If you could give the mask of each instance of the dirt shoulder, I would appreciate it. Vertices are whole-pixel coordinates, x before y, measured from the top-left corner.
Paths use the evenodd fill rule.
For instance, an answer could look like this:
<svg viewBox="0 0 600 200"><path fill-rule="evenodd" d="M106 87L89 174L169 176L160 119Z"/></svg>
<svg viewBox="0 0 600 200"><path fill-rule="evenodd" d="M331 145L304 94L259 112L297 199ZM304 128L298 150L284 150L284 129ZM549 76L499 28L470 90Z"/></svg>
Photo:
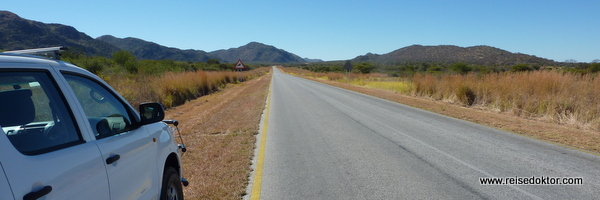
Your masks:
<svg viewBox="0 0 600 200"><path fill-rule="evenodd" d="M251 170L251 162L256 139L254 135L258 134L260 118L265 106L266 99L271 78L270 74L239 84L230 84L221 91L187 102L183 105L170 109L166 113L166 119L175 119L179 121L183 137L188 151L182 156L183 174L191 184L184 188L184 196L188 199L241 199L246 192L246 188Z"/></svg>
<svg viewBox="0 0 600 200"><path fill-rule="evenodd" d="M496 128L528 137L560 145L571 148L587 151L600 156L600 133L591 131L583 130L573 126L563 125L545 122L533 119L527 119L502 113L481 109L474 107L466 107L445 102L415 97L389 91L346 84L319 79L309 78L307 79L350 90L396 102L448 116Z"/></svg>

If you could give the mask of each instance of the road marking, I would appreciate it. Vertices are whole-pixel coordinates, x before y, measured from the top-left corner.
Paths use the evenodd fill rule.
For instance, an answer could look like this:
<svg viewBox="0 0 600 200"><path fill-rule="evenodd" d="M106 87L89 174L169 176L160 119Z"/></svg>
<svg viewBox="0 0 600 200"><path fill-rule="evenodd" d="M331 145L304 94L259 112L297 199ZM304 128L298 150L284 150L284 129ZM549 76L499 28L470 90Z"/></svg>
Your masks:
<svg viewBox="0 0 600 200"><path fill-rule="evenodd" d="M270 109L270 105L272 93L272 85L273 81L271 79L271 84L270 89L267 100L265 112L265 116L260 139L259 149L257 157L256 166L253 184L250 199L253 200L259 200L260 198L262 178L264 162L264 158L266 142L267 134L268 122Z"/></svg>

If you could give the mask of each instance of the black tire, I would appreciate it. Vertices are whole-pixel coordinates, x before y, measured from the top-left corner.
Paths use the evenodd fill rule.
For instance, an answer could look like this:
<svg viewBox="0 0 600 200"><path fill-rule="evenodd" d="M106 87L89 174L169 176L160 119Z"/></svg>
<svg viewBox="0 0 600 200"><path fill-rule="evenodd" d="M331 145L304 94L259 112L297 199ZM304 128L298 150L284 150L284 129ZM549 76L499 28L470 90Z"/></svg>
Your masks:
<svg viewBox="0 0 600 200"><path fill-rule="evenodd" d="M160 200L183 200L183 191L182 186L178 172L174 168L170 167L165 170L163 177L162 184Z"/></svg>

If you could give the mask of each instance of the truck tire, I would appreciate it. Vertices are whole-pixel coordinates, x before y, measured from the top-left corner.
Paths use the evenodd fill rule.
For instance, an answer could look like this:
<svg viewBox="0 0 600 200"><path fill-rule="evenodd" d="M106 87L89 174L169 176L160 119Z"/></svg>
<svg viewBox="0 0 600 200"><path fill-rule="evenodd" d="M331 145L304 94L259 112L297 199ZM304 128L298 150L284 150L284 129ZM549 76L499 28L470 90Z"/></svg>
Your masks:
<svg viewBox="0 0 600 200"><path fill-rule="evenodd" d="M179 174L177 172L173 167L170 167L165 170L163 177L162 184L160 200L183 200L183 192Z"/></svg>

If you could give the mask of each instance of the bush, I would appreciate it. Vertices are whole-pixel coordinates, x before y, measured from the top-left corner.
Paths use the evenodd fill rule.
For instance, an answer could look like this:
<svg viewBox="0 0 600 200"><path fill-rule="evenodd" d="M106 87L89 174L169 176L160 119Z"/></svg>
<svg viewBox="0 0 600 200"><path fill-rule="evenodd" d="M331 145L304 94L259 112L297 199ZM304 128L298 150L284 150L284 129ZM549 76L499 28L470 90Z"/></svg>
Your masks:
<svg viewBox="0 0 600 200"><path fill-rule="evenodd" d="M116 63L122 66L123 66L128 62L134 61L135 59L135 57L130 53L126 51L122 50L112 54L112 56L115 62Z"/></svg>
<svg viewBox="0 0 600 200"><path fill-rule="evenodd" d="M529 71L534 70L527 64L519 64L512 66L511 69L512 72L516 72Z"/></svg>
<svg viewBox="0 0 600 200"><path fill-rule="evenodd" d="M368 63L359 63L353 67L353 71L356 71L360 73L367 74L371 72L374 68L374 66L372 64Z"/></svg>
<svg viewBox="0 0 600 200"><path fill-rule="evenodd" d="M450 70L454 71L460 74L466 74L471 71L472 71L472 68L467 65L469 64L463 63L454 63L450 68Z"/></svg>
<svg viewBox="0 0 600 200"><path fill-rule="evenodd" d="M474 104L476 99L476 96L475 91L468 87L463 85L463 86L458 87L456 92L455 93L456 96L459 102L465 105L470 106Z"/></svg>
<svg viewBox="0 0 600 200"><path fill-rule="evenodd" d="M137 69L139 69L138 64L137 62L131 61L132 62L128 62L124 63L124 67L126 70L128 72L132 74L137 74L139 70Z"/></svg>
<svg viewBox="0 0 600 200"><path fill-rule="evenodd" d="M589 71L592 73L600 72L600 63L594 63L589 67Z"/></svg>
<svg viewBox="0 0 600 200"><path fill-rule="evenodd" d="M85 61L88 61L84 63L82 67L87 70L97 75L104 69L104 67L100 62L98 59L90 59Z"/></svg>

